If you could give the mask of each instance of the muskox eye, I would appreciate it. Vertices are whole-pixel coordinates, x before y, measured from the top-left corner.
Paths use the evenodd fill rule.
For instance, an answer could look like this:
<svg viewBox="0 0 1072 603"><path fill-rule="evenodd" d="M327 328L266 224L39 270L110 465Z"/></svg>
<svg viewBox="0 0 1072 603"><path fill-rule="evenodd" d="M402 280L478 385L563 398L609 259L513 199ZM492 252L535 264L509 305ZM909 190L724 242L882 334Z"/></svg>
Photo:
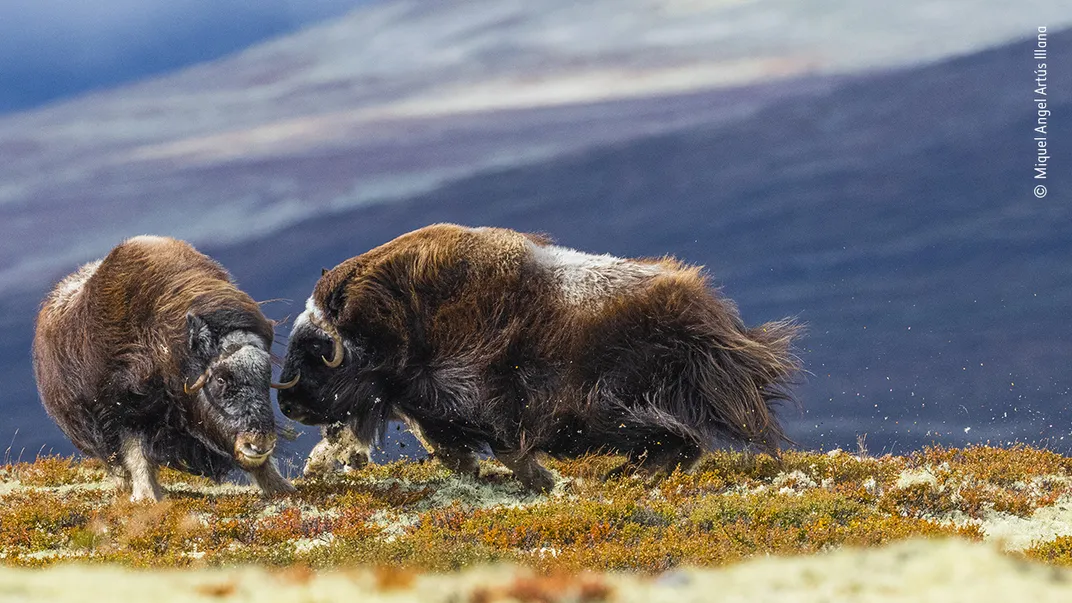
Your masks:
<svg viewBox="0 0 1072 603"><path fill-rule="evenodd" d="M222 377L216 377L215 380L216 385L220 388L223 388L226 384L226 380Z"/></svg>

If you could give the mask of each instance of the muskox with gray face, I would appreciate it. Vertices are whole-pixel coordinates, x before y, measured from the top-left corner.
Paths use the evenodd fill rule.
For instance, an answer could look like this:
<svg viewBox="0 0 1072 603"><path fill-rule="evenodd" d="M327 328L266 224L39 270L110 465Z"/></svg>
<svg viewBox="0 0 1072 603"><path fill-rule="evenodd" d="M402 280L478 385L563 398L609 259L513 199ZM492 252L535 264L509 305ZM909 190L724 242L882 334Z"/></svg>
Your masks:
<svg viewBox="0 0 1072 603"><path fill-rule="evenodd" d="M583 253L554 245L542 237L501 229L435 225L409 233L335 267L322 276L290 336L282 378L297 384L279 393L280 408L285 415L308 424L348 423L360 441L375 441L391 417L405 417L417 425L440 459L457 471L476 473L476 452L488 448L528 487L545 490L553 485L552 475L536 461L539 453L566 457L601 451L627 455L626 469L661 471L691 466L702 452L722 443L752 445L775 453L786 438L771 408L788 397L787 385L799 368L790 348L798 329L790 320L746 328L734 304L709 286L700 270L670 259L634 260Z"/></svg>
<svg viewBox="0 0 1072 603"><path fill-rule="evenodd" d="M84 453L103 460L134 500L160 500L161 490L155 475L160 464L218 480L235 468L247 471L266 494L294 491L270 461L277 435L270 397L272 325L251 298L236 287L226 270L183 241L142 235L122 243L102 260L85 265L58 284L46 299L37 319L33 350L34 369L42 404L74 444Z"/></svg>

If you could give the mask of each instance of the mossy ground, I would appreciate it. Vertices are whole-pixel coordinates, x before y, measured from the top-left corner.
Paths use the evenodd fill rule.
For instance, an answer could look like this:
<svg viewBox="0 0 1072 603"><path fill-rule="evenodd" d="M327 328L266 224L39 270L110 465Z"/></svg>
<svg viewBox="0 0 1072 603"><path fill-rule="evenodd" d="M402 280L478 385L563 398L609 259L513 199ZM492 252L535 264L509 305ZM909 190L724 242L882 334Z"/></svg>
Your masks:
<svg viewBox="0 0 1072 603"><path fill-rule="evenodd" d="M907 456L872 458L843 453L786 452L780 461L764 455L724 452L708 455L693 474L675 473L659 480L627 476L604 481L601 477L621 459L600 456L548 464L564 479L551 495L528 495L496 463L487 463L481 480L455 477L435 462L401 462L311 481L296 480L297 494L266 500L250 487L222 486L165 469L161 475L169 496L160 504L133 504L117 497L99 463L52 457L0 467L0 562L13 566L43 566L74 560L144 567L218 566L250 563L315 568L366 566L389 568L383 575L393 579L412 571L442 571L497 562L511 562L548 574L586 570L621 570L654 573L680 566L718 566L755 556L811 553L844 546L873 546L914 537L984 538L983 519L992 515L1030 517L1037 509L1072 499L1072 459L1039 449L975 447L964 449L932 448ZM1043 540L1016 554L1054 564L1072 565L1072 536Z"/></svg>

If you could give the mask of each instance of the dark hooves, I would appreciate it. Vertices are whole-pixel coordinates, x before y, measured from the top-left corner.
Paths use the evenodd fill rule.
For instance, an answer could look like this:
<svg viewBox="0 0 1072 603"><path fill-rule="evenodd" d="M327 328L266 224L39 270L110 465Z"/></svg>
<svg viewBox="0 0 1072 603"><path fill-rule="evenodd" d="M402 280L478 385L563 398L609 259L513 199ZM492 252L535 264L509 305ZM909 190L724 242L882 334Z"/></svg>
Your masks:
<svg viewBox="0 0 1072 603"><path fill-rule="evenodd" d="M528 490L545 493L553 490L556 484L555 477L549 472L543 471L532 475L522 476L517 476L519 480Z"/></svg>

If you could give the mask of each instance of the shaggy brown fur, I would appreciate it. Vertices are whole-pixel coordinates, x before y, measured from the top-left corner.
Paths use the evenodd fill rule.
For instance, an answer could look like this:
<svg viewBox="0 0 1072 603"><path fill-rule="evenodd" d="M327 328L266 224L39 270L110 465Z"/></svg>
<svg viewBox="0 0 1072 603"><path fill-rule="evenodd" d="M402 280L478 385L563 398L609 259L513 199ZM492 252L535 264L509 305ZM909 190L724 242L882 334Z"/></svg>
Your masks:
<svg viewBox="0 0 1072 603"><path fill-rule="evenodd" d="M119 474L130 470L124 464L124 437L141 444L150 463L165 463L217 479L236 466L231 456L237 431L275 431L265 382L263 404L248 411L250 421L224 417L222 401L207 402L205 393L184 394L184 384L195 382L212 359L235 351L231 349L192 350L190 320L207 330L206 337L217 345L229 332L244 331L259 339L266 351L273 340L273 326L250 297L238 289L222 267L183 241L157 237L137 237L118 246L99 263L87 265L58 285L45 300L38 316L33 349L34 370L44 407L79 449L114 466Z"/></svg>
<svg viewBox="0 0 1072 603"><path fill-rule="evenodd" d="M531 457L536 452L570 456L597 450L625 453L634 464L658 470L689 463L719 441L757 445L774 453L786 438L771 409L774 402L788 398L785 386L800 368L789 347L799 328L789 320L746 328L734 304L709 286L700 270L670 259L630 260L582 254L552 245L544 238L496 228L475 229L443 224L420 229L345 262L325 274L316 285L308 310L292 335L283 378L302 373L298 388L280 393L281 408L308 423L347 419L360 437L373 438L392 412L412 418L437 449L446 448L456 458L486 445L532 487L549 487L548 475ZM337 369L326 368L319 356L330 355L330 334L338 333L345 343L346 361ZM470 469L476 465L464 459L459 465Z"/></svg>

